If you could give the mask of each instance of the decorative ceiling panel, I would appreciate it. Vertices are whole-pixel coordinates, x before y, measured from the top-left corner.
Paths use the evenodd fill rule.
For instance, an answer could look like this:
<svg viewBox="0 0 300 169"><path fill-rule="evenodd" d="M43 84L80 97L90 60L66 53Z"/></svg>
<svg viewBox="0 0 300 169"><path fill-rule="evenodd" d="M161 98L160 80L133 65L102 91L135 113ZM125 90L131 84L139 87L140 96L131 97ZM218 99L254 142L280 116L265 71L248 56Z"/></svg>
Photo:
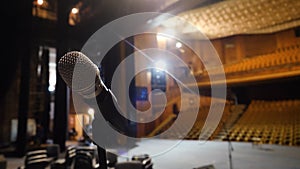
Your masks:
<svg viewBox="0 0 300 169"><path fill-rule="evenodd" d="M227 0L207 6L188 11L178 14L179 18L186 20L198 29L210 39L219 38L233 35L242 34L265 33L270 33L298 26L300 25L300 0ZM177 24L178 17L174 17L163 22L162 26L169 29L174 29L191 37L192 38L199 38L203 37L194 29L190 29L187 25Z"/></svg>

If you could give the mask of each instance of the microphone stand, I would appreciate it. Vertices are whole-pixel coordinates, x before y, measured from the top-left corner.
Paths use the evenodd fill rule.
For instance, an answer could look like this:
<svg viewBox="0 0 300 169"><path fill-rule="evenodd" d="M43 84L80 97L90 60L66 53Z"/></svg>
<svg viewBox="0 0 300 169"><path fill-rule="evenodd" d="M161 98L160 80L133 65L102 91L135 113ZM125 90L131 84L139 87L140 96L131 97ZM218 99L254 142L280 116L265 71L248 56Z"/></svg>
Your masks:
<svg viewBox="0 0 300 169"><path fill-rule="evenodd" d="M97 153L98 157L99 167L96 169L108 169L107 161L107 157L106 149L98 145L97 142L92 139L94 144L96 145L97 149ZM95 108L94 106L98 106L102 113L107 112L105 111L104 111L102 106L105 106L102 104L104 104L102 100L104 98L108 95L106 91L104 90L103 90L96 99L97 99L97 104L99 105L94 105L89 102L92 100L86 99L85 98L85 102L92 107ZM97 123L97 115L95 115L95 119L93 120L92 129L93 130L94 130L93 127L96 127L94 123ZM92 134L94 138L94 131L92 131L93 134Z"/></svg>
<svg viewBox="0 0 300 169"><path fill-rule="evenodd" d="M107 163L106 153L106 149L105 149L100 146L99 147L96 143L97 147L98 155L99 162L99 166L98 169L106 169L108 168Z"/></svg>
<svg viewBox="0 0 300 169"><path fill-rule="evenodd" d="M97 102L97 106L98 106L101 112L101 113L107 121L109 123L121 132L129 134L128 136L135 136L130 134L132 134L133 133L128 133L129 130L127 125L125 124L128 124L129 120L122 116L114 105L113 101L115 98L113 94L110 90L103 89L100 94L96 97ZM108 167L107 160L106 149L100 146L96 143L94 144L97 145L99 162L99 168L97 169L107 169ZM94 125L99 125L99 121L97 121L98 118L96 114L94 119L93 122L93 127L95 126L96 128L100 126L96 126ZM86 100L87 104L90 100ZM97 137L100 139L104 139L105 138L101 138ZM93 133L93 137L95 133Z"/></svg>

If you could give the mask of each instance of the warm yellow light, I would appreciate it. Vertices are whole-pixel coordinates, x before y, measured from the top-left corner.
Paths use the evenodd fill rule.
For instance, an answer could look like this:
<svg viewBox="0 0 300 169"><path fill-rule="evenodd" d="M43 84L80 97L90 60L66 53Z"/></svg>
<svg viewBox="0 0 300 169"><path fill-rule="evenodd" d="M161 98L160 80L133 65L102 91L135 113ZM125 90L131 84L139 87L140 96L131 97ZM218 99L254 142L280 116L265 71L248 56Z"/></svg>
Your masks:
<svg viewBox="0 0 300 169"><path fill-rule="evenodd" d="M74 8L73 7L71 11L73 14L77 14L79 11L79 9L75 7Z"/></svg>
<svg viewBox="0 0 300 169"><path fill-rule="evenodd" d="M41 5L45 2L42 0L37 0L37 4L40 5Z"/></svg>

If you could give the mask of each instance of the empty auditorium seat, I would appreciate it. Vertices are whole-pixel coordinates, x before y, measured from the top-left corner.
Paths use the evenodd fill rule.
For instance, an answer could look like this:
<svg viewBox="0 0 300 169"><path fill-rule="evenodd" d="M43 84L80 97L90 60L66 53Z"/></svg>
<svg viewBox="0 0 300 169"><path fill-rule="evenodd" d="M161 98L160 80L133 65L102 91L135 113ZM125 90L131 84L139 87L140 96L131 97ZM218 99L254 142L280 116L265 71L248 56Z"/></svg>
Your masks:
<svg viewBox="0 0 300 169"><path fill-rule="evenodd" d="M99 159L98 155L97 146L96 145L92 145L88 146L76 146L76 156L74 160L75 160L75 164L77 159L77 163L79 161L85 161L90 159L88 158L91 158L92 166L95 167L99 166ZM77 167L79 165L78 163Z"/></svg>
<svg viewBox="0 0 300 169"><path fill-rule="evenodd" d="M25 158L24 165L19 167L19 169L43 169L47 167L53 162L54 158L52 157L48 157L48 154L46 149L37 149L35 150L31 150L26 153Z"/></svg>
<svg viewBox="0 0 300 169"><path fill-rule="evenodd" d="M96 163L94 156L89 152L87 151L77 151L76 154L74 161L74 169L95 169L99 167L99 163Z"/></svg>
<svg viewBox="0 0 300 169"><path fill-rule="evenodd" d="M66 148L65 157L60 159L58 159L51 163L51 169L71 169L71 167L73 163L74 159L76 156L76 147L71 145Z"/></svg>
<svg viewBox="0 0 300 169"><path fill-rule="evenodd" d="M131 160L134 161L138 161L142 163L143 167L143 169L151 169L153 168L153 164L151 158L148 154L142 154L140 155L134 155Z"/></svg>

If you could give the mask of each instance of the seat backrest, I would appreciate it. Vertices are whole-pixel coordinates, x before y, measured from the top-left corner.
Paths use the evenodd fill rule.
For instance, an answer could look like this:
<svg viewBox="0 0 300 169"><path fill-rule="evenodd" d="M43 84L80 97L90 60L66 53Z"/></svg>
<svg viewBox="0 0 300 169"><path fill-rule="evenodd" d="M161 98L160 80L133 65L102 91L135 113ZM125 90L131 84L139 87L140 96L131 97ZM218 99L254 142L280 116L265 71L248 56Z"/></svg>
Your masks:
<svg viewBox="0 0 300 169"><path fill-rule="evenodd" d="M30 150L26 153L25 158L25 165L29 164L27 163L33 163L31 162L39 159L47 158L48 157L47 150L45 149L37 149L35 150Z"/></svg>
<svg viewBox="0 0 300 169"><path fill-rule="evenodd" d="M97 147L95 146L77 146L76 148L76 152L86 152L90 153L93 158L93 161L94 159L96 163L99 163L98 154Z"/></svg>
<svg viewBox="0 0 300 169"><path fill-rule="evenodd" d="M66 164L67 166L71 166L76 156L76 147L74 146L68 146L66 150L65 159Z"/></svg>
<svg viewBox="0 0 300 169"><path fill-rule="evenodd" d="M55 159L58 159L60 150L60 148L58 144L48 144L46 145L45 146L45 147L47 151L48 157L51 157Z"/></svg>
<svg viewBox="0 0 300 169"><path fill-rule="evenodd" d="M48 158L47 150L45 149L39 149L35 150L31 150L26 153L25 160L25 168L28 169L43 169L47 167L50 164L51 160L52 159Z"/></svg>
<svg viewBox="0 0 300 169"><path fill-rule="evenodd" d="M47 168L48 165L49 167L50 162L49 160L44 158L45 159L39 159L32 161L29 162L25 167L25 169L43 169Z"/></svg>
<svg viewBox="0 0 300 169"><path fill-rule="evenodd" d="M93 167L93 155L92 157L91 153L84 151L77 151L76 154L74 161L74 169L92 169Z"/></svg>
<svg viewBox="0 0 300 169"><path fill-rule="evenodd" d="M138 155L134 155L132 158L132 161L139 161L143 164L143 168L146 169L152 169L153 165L151 158L148 154L142 154Z"/></svg>
<svg viewBox="0 0 300 169"><path fill-rule="evenodd" d="M139 161L130 161L126 162L120 162L116 163L114 168L117 169L143 169L143 164Z"/></svg>

